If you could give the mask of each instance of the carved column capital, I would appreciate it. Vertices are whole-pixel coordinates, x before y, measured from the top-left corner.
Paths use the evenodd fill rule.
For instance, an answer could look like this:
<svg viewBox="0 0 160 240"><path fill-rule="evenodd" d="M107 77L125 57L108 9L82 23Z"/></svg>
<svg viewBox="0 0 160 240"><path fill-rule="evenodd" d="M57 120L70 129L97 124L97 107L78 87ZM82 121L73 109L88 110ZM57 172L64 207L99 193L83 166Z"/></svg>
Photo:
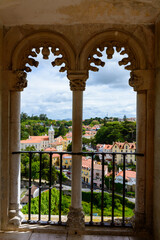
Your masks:
<svg viewBox="0 0 160 240"><path fill-rule="evenodd" d="M16 82L13 87L14 90L19 91L23 91L23 89L27 87L27 82L28 82L26 78L27 77L27 73L23 71L18 70L14 72L16 80Z"/></svg>
<svg viewBox="0 0 160 240"><path fill-rule="evenodd" d="M4 70L3 73L4 84L4 88L6 88L11 91L23 91L24 88L27 87L27 80L26 78L27 76L26 72L19 70L14 71L10 70Z"/></svg>
<svg viewBox="0 0 160 240"><path fill-rule="evenodd" d="M86 83L87 78L88 80L88 71L86 70L78 70L72 71L74 70L68 70L67 76L70 81L70 89L73 91L84 91L85 89Z"/></svg>
<svg viewBox="0 0 160 240"><path fill-rule="evenodd" d="M153 87L154 71L152 70L133 70L130 74L131 78L129 80L129 85L134 88L134 91L138 91L136 92L152 89Z"/></svg>

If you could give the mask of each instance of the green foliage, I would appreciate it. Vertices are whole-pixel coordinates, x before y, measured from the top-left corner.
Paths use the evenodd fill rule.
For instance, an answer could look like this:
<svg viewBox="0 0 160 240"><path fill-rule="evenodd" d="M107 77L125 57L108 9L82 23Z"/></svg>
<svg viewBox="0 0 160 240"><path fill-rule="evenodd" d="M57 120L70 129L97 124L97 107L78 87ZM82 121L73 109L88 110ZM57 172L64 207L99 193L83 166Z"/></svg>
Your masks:
<svg viewBox="0 0 160 240"><path fill-rule="evenodd" d="M22 112L20 118L21 116L21 140L29 139L27 138L30 136L41 136L47 134L48 134L48 128L52 125L56 126L58 128L55 128L55 137L60 136L60 135L63 136L68 132L68 127L72 125L72 121L60 120L62 121L58 120L59 121L48 119L48 118L46 114L41 114L38 116L35 115L29 116L25 113Z"/></svg>
<svg viewBox="0 0 160 240"><path fill-rule="evenodd" d="M135 192L128 192L127 191L126 196L130 197L134 197L135 199Z"/></svg>
<svg viewBox="0 0 160 240"><path fill-rule="evenodd" d="M112 188L112 176L106 177L105 175L105 184L108 190L111 190ZM115 190L115 192L120 193L122 194L123 192L123 185L120 183L116 183L114 184Z"/></svg>
<svg viewBox="0 0 160 240"><path fill-rule="evenodd" d="M64 125L65 124L60 124L60 126L58 132L58 136L65 136L68 131L67 127L66 129Z"/></svg>
<svg viewBox="0 0 160 240"><path fill-rule="evenodd" d="M35 153L32 153L31 168L32 169L31 173L31 177L33 180L34 181L35 179L39 179L40 165L40 159L39 154ZM49 174L50 166L50 161L49 154L42 154L42 170L41 174L43 180L49 181L50 179L50 172ZM21 153L21 177L24 178L29 178L29 156L27 153L23 153L22 155ZM59 171L54 168L56 167L52 166L51 167L51 184L52 184L59 179ZM33 147L28 147L24 150L27 151L35 151L35 147L31 146ZM67 179L63 172L62 175L62 180L63 182L67 180Z"/></svg>
<svg viewBox="0 0 160 240"><path fill-rule="evenodd" d="M98 131L95 137L96 143L107 144L111 144L116 141L124 142L125 141L131 142L136 141L136 123L134 122L126 122L128 121L123 122L119 122L115 121L116 122L106 122L104 127L103 125Z"/></svg>
<svg viewBox="0 0 160 240"><path fill-rule="evenodd" d="M51 191L51 214L56 216L59 212L59 191L54 188ZM90 211L91 203L90 204L91 198L91 193L89 192L82 192L82 205L85 215L90 215ZM111 216L112 214L112 195L107 193L104 193L104 216ZM42 203L41 210L41 214L45 215L48 214L49 204L49 191L48 191L41 193L41 205ZM93 196L93 213L97 213L100 217L101 213L101 193L95 193L94 191ZM62 211L62 215L66 215L69 211L69 207L71 203L71 197L62 193L62 203L61 207ZM121 217L122 215L122 208L123 198L120 196L115 194L115 216L117 216ZM129 217L133 216L133 210L135 206L134 203L130 202L126 199L125 202L125 217ZM39 197L37 197L31 200L31 214L38 214L39 212L38 206L39 202ZM22 212L25 214L29 213L28 212L28 204L23 207Z"/></svg>
<svg viewBox="0 0 160 240"><path fill-rule="evenodd" d="M67 150L69 152L73 151L72 150L72 141L69 145L68 143Z"/></svg>

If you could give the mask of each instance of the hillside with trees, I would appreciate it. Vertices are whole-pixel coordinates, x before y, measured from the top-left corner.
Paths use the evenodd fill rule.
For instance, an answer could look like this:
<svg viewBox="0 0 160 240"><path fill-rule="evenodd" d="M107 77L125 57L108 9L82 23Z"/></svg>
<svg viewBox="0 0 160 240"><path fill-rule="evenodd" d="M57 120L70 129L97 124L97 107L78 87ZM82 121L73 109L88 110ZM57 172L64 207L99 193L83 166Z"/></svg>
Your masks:
<svg viewBox="0 0 160 240"><path fill-rule="evenodd" d="M54 188L51 191L51 215L58 215L59 211L59 190L58 190ZM112 216L112 194L106 193L104 193L104 216ZM48 215L49 203L49 191L46 191L41 193L41 214L44 215ZM82 192L82 205L84 213L89 216L90 214L90 209L91 205L90 203L91 197L91 193L89 192ZM71 204L71 197L69 191L67 195L63 193L62 196L62 200L61 207L62 215L67 215L69 211L69 208ZM101 193L95 193L94 191L93 196L93 213L97 213L99 217L100 215L101 217ZM123 198L120 196L115 194L115 216L117 217L121 217L122 215L122 206ZM127 217L131 217L134 215L133 210L135 206L134 203L131 202L126 199L125 202L125 216ZM39 197L38 197L31 199L31 214L38 214L39 212ZM22 208L22 213L27 214L28 214L28 204Z"/></svg>

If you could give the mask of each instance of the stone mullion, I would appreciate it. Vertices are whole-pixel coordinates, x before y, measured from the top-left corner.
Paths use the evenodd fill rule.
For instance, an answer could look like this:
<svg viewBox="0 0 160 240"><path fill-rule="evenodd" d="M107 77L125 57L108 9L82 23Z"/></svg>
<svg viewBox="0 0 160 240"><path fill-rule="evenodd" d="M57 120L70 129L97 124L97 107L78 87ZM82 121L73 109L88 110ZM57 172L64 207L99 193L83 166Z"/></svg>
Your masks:
<svg viewBox="0 0 160 240"><path fill-rule="evenodd" d="M19 226L21 222L22 217L20 216L22 215L20 211L20 154L12 154L12 152L19 151L20 151L20 92L16 91L11 91L10 98L11 113L10 118L10 189L9 218L10 223Z"/></svg>
<svg viewBox="0 0 160 240"><path fill-rule="evenodd" d="M146 156L141 157L137 155L136 162L136 175L137 173L136 180L136 195L135 214L135 223L138 228L142 226L144 226L145 216L145 176L146 160ZM146 155L146 92L144 91L142 92L138 92L137 95L137 117L136 136L136 150L138 153L142 153Z"/></svg>
<svg viewBox="0 0 160 240"><path fill-rule="evenodd" d="M155 105L155 96L154 89L149 89L147 92L147 127L146 135L147 134L146 153L146 163L147 161L146 168L146 193L147 191L146 198L146 225L148 229L152 230L153 216L153 180L154 164L154 160L153 162L154 156L154 125Z"/></svg>
<svg viewBox="0 0 160 240"><path fill-rule="evenodd" d="M73 95L72 104L73 107L72 112L72 151L73 153L77 153L82 151L82 136L83 104L83 90L85 90L85 82L88 76L85 72L80 71L82 72L75 71L77 72L68 72L68 77L70 81L71 90L73 91ZM82 209L81 200L82 202L82 195L81 191L82 187L82 181L81 177L82 167L82 156L78 155L73 155L72 158L72 190L71 203L70 210L68 216L67 224L68 226L76 229L80 229L84 228L84 215Z"/></svg>
<svg viewBox="0 0 160 240"><path fill-rule="evenodd" d="M152 188L153 178L152 180L153 172L153 145L154 147L153 140L153 135L154 129L153 131L154 121L154 95L153 88L154 70L133 70L131 74L131 78L128 83L133 87L136 92L137 90L137 125L136 129L137 133L136 140L136 151L139 153L143 153L144 157L137 156L137 160L136 165L137 169L136 186L136 194L135 215L135 219L136 227L140 228L150 224L152 220L152 208L151 210L152 202Z"/></svg>

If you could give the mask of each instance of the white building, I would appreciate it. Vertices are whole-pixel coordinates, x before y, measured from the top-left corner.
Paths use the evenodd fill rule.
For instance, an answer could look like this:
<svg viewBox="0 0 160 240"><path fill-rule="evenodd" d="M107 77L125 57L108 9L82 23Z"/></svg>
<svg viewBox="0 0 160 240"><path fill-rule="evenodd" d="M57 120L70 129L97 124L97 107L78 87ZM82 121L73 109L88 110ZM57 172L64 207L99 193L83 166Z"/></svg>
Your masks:
<svg viewBox="0 0 160 240"><path fill-rule="evenodd" d="M125 173L125 183L127 191L135 191L136 181L136 172L134 171L130 171L126 170ZM121 171L116 175L115 179L115 183L118 183L123 184L123 171Z"/></svg>
<svg viewBox="0 0 160 240"><path fill-rule="evenodd" d="M37 151L39 151L43 149L47 148L51 146L51 142L52 144L55 140L54 139L54 130L52 126L51 126L48 131L48 137L47 135L45 136L29 136L29 139L25 140L21 140L20 142L21 146L21 149L26 149L26 147L29 147L34 146Z"/></svg>

